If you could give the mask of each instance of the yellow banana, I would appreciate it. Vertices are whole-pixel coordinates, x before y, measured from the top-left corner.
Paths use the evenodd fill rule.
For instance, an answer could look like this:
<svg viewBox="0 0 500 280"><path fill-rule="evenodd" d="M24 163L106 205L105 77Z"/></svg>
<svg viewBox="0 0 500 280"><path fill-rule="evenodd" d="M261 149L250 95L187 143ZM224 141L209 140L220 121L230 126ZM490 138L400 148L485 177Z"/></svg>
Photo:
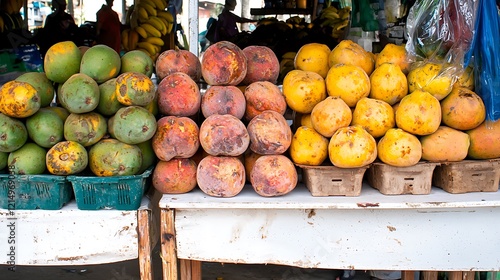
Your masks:
<svg viewBox="0 0 500 280"><path fill-rule="evenodd" d="M170 12L166 11L159 11L157 16L160 17L161 17L167 20L167 22L172 23L174 22L173 16Z"/></svg>
<svg viewBox="0 0 500 280"><path fill-rule="evenodd" d="M144 23L140 25L140 26L145 29L147 33L154 37L161 37L161 32L154 27L152 25L147 23Z"/></svg>
<svg viewBox="0 0 500 280"><path fill-rule="evenodd" d="M143 2L139 3L139 6L144 8L147 12L149 17L150 16L157 16L157 12L155 8L147 3L141 3Z"/></svg>
<svg viewBox="0 0 500 280"><path fill-rule="evenodd" d="M140 0L139 3L142 4L147 4L151 6L156 9L157 7L155 2L150 0Z"/></svg>
<svg viewBox="0 0 500 280"><path fill-rule="evenodd" d="M296 55L296 52L293 52L289 51L291 52L286 52L286 53L282 55L282 59L294 59Z"/></svg>
<svg viewBox="0 0 500 280"><path fill-rule="evenodd" d="M157 46L162 46L164 45L164 41L160 38L156 37L149 37L145 39L144 38L143 42L147 42Z"/></svg>
<svg viewBox="0 0 500 280"><path fill-rule="evenodd" d="M130 29L124 29L121 33L121 41L123 46L126 51L130 51L129 44L129 33Z"/></svg>
<svg viewBox="0 0 500 280"><path fill-rule="evenodd" d="M137 8L138 16L138 20L141 21L147 21L149 17L147 10L143 7L139 6Z"/></svg>
<svg viewBox="0 0 500 280"><path fill-rule="evenodd" d="M147 51L150 55L154 55L158 52L156 52L156 47L152 44L148 42L139 42L137 45L139 48L147 50Z"/></svg>
<svg viewBox="0 0 500 280"><path fill-rule="evenodd" d="M171 29L170 23L165 20L167 19L160 17L155 17L162 22L165 27L165 31L162 31L163 36L164 35L168 33L170 33Z"/></svg>
<svg viewBox="0 0 500 280"><path fill-rule="evenodd" d="M147 38L148 36L148 35L145 29L140 26L137 26L135 29L136 32L143 38Z"/></svg>
<svg viewBox="0 0 500 280"><path fill-rule="evenodd" d="M130 50L132 50L136 49L138 44L139 38L139 34L134 30L130 30L129 33L129 46Z"/></svg>
<svg viewBox="0 0 500 280"><path fill-rule="evenodd" d="M149 20L145 23L151 24L154 27L161 32L164 28L165 27L161 21L155 16L150 16Z"/></svg>
<svg viewBox="0 0 500 280"><path fill-rule="evenodd" d="M165 10L166 6L166 2L165 4L164 1L160 0L150 0L150 2L154 2L155 6L157 10Z"/></svg>

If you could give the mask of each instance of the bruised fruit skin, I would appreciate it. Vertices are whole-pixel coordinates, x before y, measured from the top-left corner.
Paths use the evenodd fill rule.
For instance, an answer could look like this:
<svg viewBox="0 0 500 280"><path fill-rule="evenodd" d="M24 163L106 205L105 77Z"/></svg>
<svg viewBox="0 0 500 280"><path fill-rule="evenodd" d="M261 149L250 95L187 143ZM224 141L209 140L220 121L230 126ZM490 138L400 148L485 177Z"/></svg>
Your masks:
<svg viewBox="0 0 500 280"><path fill-rule="evenodd" d="M37 91L40 97L41 103L40 107L48 107L54 98L54 87L51 81L47 77L45 73L41 72L27 72L16 78L17 81L26 82L33 86Z"/></svg>
<svg viewBox="0 0 500 280"><path fill-rule="evenodd" d="M277 154L284 154L290 146L292 138L292 134L291 129L283 115L271 110L266 110L252 119L247 126L248 133L250 137L250 149L254 152L262 155Z"/></svg>
<svg viewBox="0 0 500 280"><path fill-rule="evenodd" d="M442 119L443 124L459 130L468 130L473 129L483 123L486 118L486 109L481 97L474 92L466 88L456 86L453 89L449 95L441 101Z"/></svg>
<svg viewBox="0 0 500 280"><path fill-rule="evenodd" d="M247 58L241 49L236 45L228 41L220 41L213 44L208 47L203 55L201 62L201 67L202 75L206 83L210 85L237 85L241 83L247 74Z"/></svg>
<svg viewBox="0 0 500 280"><path fill-rule="evenodd" d="M102 139L91 147L88 153L89 163L89 167L93 174L100 177L119 176L134 175L138 173L142 165L142 151L135 145L129 145L118 140L109 138L110 139Z"/></svg>
<svg viewBox="0 0 500 280"><path fill-rule="evenodd" d="M199 135L199 127L193 120L187 117L166 116L158 120L157 125L157 130L152 139L152 143L154 151L159 160L168 161L174 158L190 158L195 154L200 146Z"/></svg>
<svg viewBox="0 0 500 280"><path fill-rule="evenodd" d="M158 108L160 113L164 115L183 116L192 116L199 112L202 98L197 83L185 73L177 72L167 76L159 83L157 91L158 97Z"/></svg>
<svg viewBox="0 0 500 280"><path fill-rule="evenodd" d="M18 119L10 117L1 113L0 114L0 152L4 152L8 153L14 151L18 149L24 145L28 139L28 134L27 129L24 123Z"/></svg>
<svg viewBox="0 0 500 280"><path fill-rule="evenodd" d="M466 131L470 138L470 144L468 152L468 157L475 159L492 159L500 157L500 120L495 121L486 121L477 127L473 129Z"/></svg>
<svg viewBox="0 0 500 280"><path fill-rule="evenodd" d="M365 129L360 126L350 126L339 128L330 139L328 147L329 155L330 160L334 166L342 168L357 168L365 166L372 163L377 157L377 144L375 140Z"/></svg>
<svg viewBox="0 0 500 280"><path fill-rule="evenodd" d="M139 50L132 50L125 53L121 58L121 66L120 73L131 72L138 72L144 74L149 77L151 77L154 69L154 63L151 57L144 52Z"/></svg>
<svg viewBox="0 0 500 280"><path fill-rule="evenodd" d="M293 110L299 113L306 114L310 113L316 105L327 97L327 93L325 81L323 77L317 73L311 71L293 70L287 73L283 81L283 93L288 106Z"/></svg>
<svg viewBox="0 0 500 280"><path fill-rule="evenodd" d="M365 71L368 76L371 74L374 69L375 63L372 56L358 44L350 40L345 39L341 41L330 53L328 59L329 66L331 67L336 64L350 64L355 65L361 67Z"/></svg>
<svg viewBox="0 0 500 280"><path fill-rule="evenodd" d="M441 123L441 115L442 117L440 101L428 92L419 90L416 90L402 99L399 103L399 105L395 112L396 126L412 134L421 136L431 134L437 130Z"/></svg>
<svg viewBox="0 0 500 280"><path fill-rule="evenodd" d="M469 135L464 132L445 126L440 126L437 131L432 134L421 137L420 141L422 145L422 159L425 160L438 162L445 161L450 161L454 162L463 160L466 158L470 144Z"/></svg>
<svg viewBox="0 0 500 280"><path fill-rule="evenodd" d="M58 99L61 105L71 113L87 113L92 111L97 108L100 98L100 92L98 84L92 78L87 75L82 73L78 73L73 75L62 85L58 94Z"/></svg>
<svg viewBox="0 0 500 280"><path fill-rule="evenodd" d="M202 97L201 104L201 110L204 117L206 118L212 115L217 114L221 115L228 114L232 115L239 119L242 119L245 113L246 102L245 97L243 93L238 87L234 86L212 86L207 89Z"/></svg>
<svg viewBox="0 0 500 280"><path fill-rule="evenodd" d="M241 83L247 85L259 81L267 81L276 85L279 74L280 68L279 61L275 53L269 47L265 46L252 45L246 47L242 50L245 55L247 59L247 73L245 77Z"/></svg>
<svg viewBox="0 0 500 280"><path fill-rule="evenodd" d="M63 139L64 135L64 123L63 121L56 112L43 108L41 108L38 112L26 119L26 126L28 133L30 139L31 139L40 146L46 148L50 148L55 144Z"/></svg>
<svg viewBox="0 0 500 280"><path fill-rule="evenodd" d="M198 165L197 170L197 180L199 188L207 195L215 197L233 197L240 193L245 184L245 168L242 162L237 157L215 156L210 155L203 158Z"/></svg>
<svg viewBox="0 0 500 280"><path fill-rule="evenodd" d="M78 173L82 171L87 167L88 163L88 157L87 150L80 144L74 141L61 141L56 144L47 152L46 159L47 170L52 174L57 175L70 175Z"/></svg>
<svg viewBox="0 0 500 280"><path fill-rule="evenodd" d="M339 97L335 97L329 96L317 104L313 109L311 113L311 122L314 129L323 136L328 138L332 136L339 128L348 126L352 120L352 114L351 110L347 104Z"/></svg>
<svg viewBox="0 0 500 280"><path fill-rule="evenodd" d="M156 165L152 175L152 183L154 188L163 194L179 194L186 193L194 189L197 184L196 177L197 165L192 159L173 159L169 161L159 161Z"/></svg>
<svg viewBox="0 0 500 280"><path fill-rule="evenodd" d="M298 176L296 168L292 161L285 156L281 155L263 155L256 160L250 174L250 181L252 186L256 192L258 194L265 197L273 197L285 195L293 190L296 186L298 182Z"/></svg>
<svg viewBox="0 0 500 280"><path fill-rule="evenodd" d="M379 141L377 145L378 157L381 161L389 165L400 167L412 166L418 163L422 156L422 146L418 138L414 135L398 128L390 128L387 132Z"/></svg>
<svg viewBox="0 0 500 280"><path fill-rule="evenodd" d="M181 72L186 74L191 77L195 81L199 81L201 77L201 63L198 57L197 58L194 54L187 50L166 50L160 54L156 60L155 68L157 77L161 81L167 76L176 72Z"/></svg>
<svg viewBox="0 0 500 280"><path fill-rule="evenodd" d="M126 106L136 105L137 106L145 106L149 104L155 98L156 92L156 88L154 84L150 78L146 75L141 73L135 72L128 72L119 75L116 79L116 97L118 102Z"/></svg>
<svg viewBox="0 0 500 280"><path fill-rule="evenodd" d="M395 116L394 111L391 105L384 101L370 98L362 98L357 104L352 114L352 118L351 125L360 125L371 134L374 138L378 138L383 136L389 129L395 127Z"/></svg>
<svg viewBox="0 0 500 280"><path fill-rule="evenodd" d="M19 149L9 154L8 158L9 174L32 175L43 174L46 168L46 162L45 164L46 154L46 150L38 145L34 143L27 143Z"/></svg>
<svg viewBox="0 0 500 280"><path fill-rule="evenodd" d="M294 163L299 164L315 166L321 165L328 156L328 148L329 140L314 130L313 128L305 126L300 126L296 131L292 139L290 149L290 154L291 158Z"/></svg>
<svg viewBox="0 0 500 280"><path fill-rule="evenodd" d="M94 112L88 112L90 113L78 114L71 113L66 120L64 124L64 138L69 141L73 141L77 142L85 147L93 145L103 138L107 131L107 123L104 117L98 113Z"/></svg>
<svg viewBox="0 0 500 280"><path fill-rule="evenodd" d="M98 106L96 107L96 111L104 116L112 116L121 108L125 106L118 101L116 93L116 78L113 78L99 85L100 96Z"/></svg>
<svg viewBox="0 0 500 280"><path fill-rule="evenodd" d="M146 109L139 106L128 106L118 110L116 114L114 115L113 120L110 125L114 138L115 138L127 144L138 144L151 139L155 133L157 128L157 124L155 116Z"/></svg>
<svg viewBox="0 0 500 280"><path fill-rule="evenodd" d="M244 93L245 98L246 102L245 119L249 121L262 112L268 110L272 110L284 115L287 107L287 104L284 96L278 86L269 82L265 81L259 81L251 84L246 87Z"/></svg>
<svg viewBox="0 0 500 280"><path fill-rule="evenodd" d="M28 117L36 113L41 108L41 101L40 96L35 88L27 82L23 82L14 80L6 83L0 87L0 112L10 117L19 118L23 118Z"/></svg>
<svg viewBox="0 0 500 280"><path fill-rule="evenodd" d="M199 133L200 143L204 150L209 154L215 156L238 156L243 154L248 148L250 142L250 138L247 129L241 120L229 114L223 115L219 115L212 115L205 119L201 125Z"/></svg>
<svg viewBox="0 0 500 280"><path fill-rule="evenodd" d="M340 97L350 107L354 107L359 100L360 99L369 95L370 91L370 78L361 67L349 64L334 64L329 70L325 79L327 92L329 96L336 97Z"/></svg>

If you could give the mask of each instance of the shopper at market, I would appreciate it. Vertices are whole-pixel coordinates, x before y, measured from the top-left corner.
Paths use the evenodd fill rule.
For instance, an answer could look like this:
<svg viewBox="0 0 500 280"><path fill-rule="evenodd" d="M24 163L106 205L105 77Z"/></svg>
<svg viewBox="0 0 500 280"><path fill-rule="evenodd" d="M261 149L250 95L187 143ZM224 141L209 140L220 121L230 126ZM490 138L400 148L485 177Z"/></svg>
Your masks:
<svg viewBox="0 0 500 280"><path fill-rule="evenodd" d="M239 29L236 23L245 23L256 22L255 20L244 18L232 13L234 10L237 4L236 0L226 0L224 8L220 15L218 17L216 34L215 35L215 42L225 40L229 40L239 34Z"/></svg>
<svg viewBox="0 0 500 280"><path fill-rule="evenodd" d="M97 17L96 36L97 36L96 41L97 44L103 44L108 46L114 49L118 53L120 53L121 47L121 23L118 15L112 8L114 0L106 0L106 5L102 5L101 9L97 12L96 17Z"/></svg>
<svg viewBox="0 0 500 280"><path fill-rule="evenodd" d="M78 28L75 22L73 17L69 14L65 12L67 5L66 0L52 0L52 7L53 13L47 16L44 26L43 31L43 35L39 41L40 52L44 56L50 46L62 41L72 41L78 44L77 37Z"/></svg>

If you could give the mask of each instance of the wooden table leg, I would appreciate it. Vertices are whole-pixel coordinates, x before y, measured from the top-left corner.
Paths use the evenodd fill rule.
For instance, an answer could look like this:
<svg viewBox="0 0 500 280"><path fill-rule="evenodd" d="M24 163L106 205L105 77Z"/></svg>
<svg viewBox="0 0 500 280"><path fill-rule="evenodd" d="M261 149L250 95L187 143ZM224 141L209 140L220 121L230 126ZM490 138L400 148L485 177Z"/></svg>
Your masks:
<svg viewBox="0 0 500 280"><path fill-rule="evenodd" d="M174 215L174 210L168 209L161 209L161 255L163 271L163 280L178 280L177 265L176 240L175 236Z"/></svg>
<svg viewBox="0 0 500 280"><path fill-rule="evenodd" d="M151 235L151 211L146 209L138 210L138 241L139 245L138 250L139 259L140 279L143 280L153 280L152 259L151 252L152 254L151 241L150 237Z"/></svg>
<svg viewBox="0 0 500 280"><path fill-rule="evenodd" d="M463 272L461 271L452 271L448 272L448 279L451 280L462 280L463 274Z"/></svg>
<svg viewBox="0 0 500 280"><path fill-rule="evenodd" d="M437 280L438 278L438 271L422 271L422 279L425 280Z"/></svg>
<svg viewBox="0 0 500 280"><path fill-rule="evenodd" d="M200 261L192 260L180 259L180 274L181 280L201 280L202 278L202 271L201 273L202 262Z"/></svg>
<svg viewBox="0 0 500 280"><path fill-rule="evenodd" d="M414 280L414 271L402 271L401 274L401 280Z"/></svg>

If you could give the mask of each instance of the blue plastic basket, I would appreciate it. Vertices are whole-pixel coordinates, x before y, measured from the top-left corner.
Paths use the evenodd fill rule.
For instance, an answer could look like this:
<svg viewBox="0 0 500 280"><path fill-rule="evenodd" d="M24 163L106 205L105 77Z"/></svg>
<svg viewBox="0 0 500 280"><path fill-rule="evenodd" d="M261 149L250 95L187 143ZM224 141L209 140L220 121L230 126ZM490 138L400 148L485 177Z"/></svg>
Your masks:
<svg viewBox="0 0 500 280"><path fill-rule="evenodd" d="M152 174L153 167L150 167L140 175L102 177L94 176L74 175L66 177L70 181L72 185L78 209L83 210L98 210L105 209L128 210L138 210L147 185L147 178Z"/></svg>
<svg viewBox="0 0 500 280"><path fill-rule="evenodd" d="M72 190L70 182L64 176L48 175L18 175L0 174L0 208L12 210L32 210L36 209L51 210L59 210L72 199Z"/></svg>

